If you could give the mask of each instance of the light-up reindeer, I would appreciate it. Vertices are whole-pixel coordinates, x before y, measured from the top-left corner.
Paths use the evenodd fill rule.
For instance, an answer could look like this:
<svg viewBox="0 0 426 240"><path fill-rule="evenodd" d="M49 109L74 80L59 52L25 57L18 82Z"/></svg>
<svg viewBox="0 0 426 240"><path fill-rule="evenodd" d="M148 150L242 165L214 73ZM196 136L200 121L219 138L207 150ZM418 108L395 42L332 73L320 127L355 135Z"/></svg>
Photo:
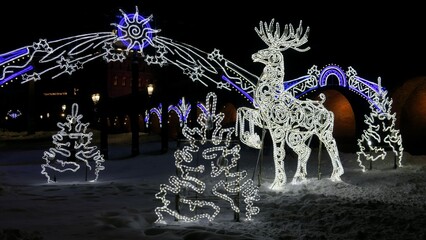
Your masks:
<svg viewBox="0 0 426 240"><path fill-rule="evenodd" d="M285 142L298 156L298 165L292 183L300 182L306 179L307 172L306 167L311 151L306 141L314 135L324 144L332 161L333 171L331 175L332 180L339 181L344 171L341 164L337 147L333 134L334 115L323 106L325 95L320 95L321 101L307 100L301 100L296 98L289 92L284 89L284 60L282 52L288 49L293 49L300 52L307 51L310 47L300 48L308 41L309 27L303 34L302 21L296 31L290 23L285 25L284 31L281 36L279 23L274 24L274 19L268 24L261 21L259 27L255 29L260 38L267 44L269 48L263 49L252 55L253 61L265 64L264 68L256 87L254 95L254 109L242 107L237 110L237 118L236 127L239 131L240 140L246 145L259 149L263 146L262 141L255 131L255 126L269 130L272 139L275 170L275 178L270 188L285 186L287 180L284 167L285 149ZM248 132L244 125L246 120L248 124Z"/></svg>

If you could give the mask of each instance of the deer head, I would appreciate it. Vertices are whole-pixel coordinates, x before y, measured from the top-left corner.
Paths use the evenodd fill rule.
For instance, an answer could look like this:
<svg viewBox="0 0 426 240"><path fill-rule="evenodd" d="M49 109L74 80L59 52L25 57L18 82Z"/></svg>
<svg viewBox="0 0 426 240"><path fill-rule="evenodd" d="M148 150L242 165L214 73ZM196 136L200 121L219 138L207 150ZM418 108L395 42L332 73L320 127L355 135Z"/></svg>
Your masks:
<svg viewBox="0 0 426 240"><path fill-rule="evenodd" d="M278 64L283 63L283 59L282 52L290 48L300 52L304 52L310 49L309 47L303 48L299 48L308 41L309 26L303 34L302 22L301 20L299 26L295 31L291 24L287 24L285 25L283 34L280 33L280 27L279 22L275 23L275 30L274 27L274 19L272 19L269 25L265 22L260 21L259 28L254 28L260 38L268 45L268 49L263 49L252 55L253 62L261 62L267 65L274 65Z"/></svg>

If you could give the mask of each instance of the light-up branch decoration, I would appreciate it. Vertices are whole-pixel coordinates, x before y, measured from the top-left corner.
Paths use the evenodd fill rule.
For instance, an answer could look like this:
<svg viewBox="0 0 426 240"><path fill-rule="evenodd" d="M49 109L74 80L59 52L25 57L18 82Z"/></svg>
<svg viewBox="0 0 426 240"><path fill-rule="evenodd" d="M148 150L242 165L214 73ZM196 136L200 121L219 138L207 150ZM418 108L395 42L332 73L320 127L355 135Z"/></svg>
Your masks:
<svg viewBox="0 0 426 240"><path fill-rule="evenodd" d="M190 104L185 102L185 98L183 96L182 99L180 99L178 104L176 105L169 105L168 110L168 112L175 111L179 118L180 127L182 127L186 126L189 114L191 110L191 106Z"/></svg>
<svg viewBox="0 0 426 240"><path fill-rule="evenodd" d="M231 137L235 130L233 127L229 128L222 128L221 123L224 117L224 113L216 114L216 94L210 93L206 97L207 109L211 110L207 113L203 112L198 116L197 121L200 127L189 128L188 126L184 126L182 132L189 144L180 149L176 150L174 154L177 171L177 175L169 177L169 184L160 184L160 191L154 196L161 201L163 206L155 208L155 212L158 216L157 223L167 223L163 215L166 213L178 220L189 221L194 221L205 219L212 222L220 212L220 202L227 203L235 213L240 213L240 193L246 208L246 220L251 220L253 216L259 213L260 209L252 204L259 199L258 188L251 179L247 179L247 172L238 170L238 161L240 157L240 145L233 143ZM206 123L209 118L213 121L214 129L208 130ZM197 153L203 148L202 155L203 159L201 161L197 160ZM175 205L186 206L173 209L170 205L175 200ZM208 138L208 132L211 132L211 138Z"/></svg>
<svg viewBox="0 0 426 240"><path fill-rule="evenodd" d="M97 181L100 171L106 168L102 165L105 161L102 155L96 146L90 146L91 144L93 133L86 131L90 123L82 123L81 120L83 116L78 113L78 104L74 103L72 106L72 110L71 114L66 116L66 121L62 123L58 121L57 125L61 130L52 136L55 147L50 148L49 150L44 152L43 157L45 163L41 165L42 170L41 173L47 177L47 183L55 182L56 174L53 180L52 177L52 173L57 172L65 172L69 171L76 172L80 169L81 164L85 165L86 170L93 171L93 178L88 181L92 182Z"/></svg>
<svg viewBox="0 0 426 240"><path fill-rule="evenodd" d="M162 105L163 104L159 103L158 107L151 108L150 110L145 112L145 116L144 120L147 128L149 127L150 117L152 114L158 117L156 118L158 119L160 128L162 127Z"/></svg>
<svg viewBox="0 0 426 240"><path fill-rule="evenodd" d="M370 115L364 115L365 119L364 121L367 125L367 129L363 131L361 138L356 142L360 150L356 152L358 156L357 160L364 173L366 168L362 160L363 157L370 162L370 169L372 166L372 162L378 159L384 160L387 154L386 148L390 148L395 155L394 168L402 167L402 160L403 154L402 139L399 131L395 129L396 113L391 114L392 99L387 97L387 91L380 88L380 94L374 96L373 100L369 106L371 110ZM382 79L378 78L379 87ZM398 156L398 161L395 160Z"/></svg>
<svg viewBox="0 0 426 240"><path fill-rule="evenodd" d="M251 147L262 148L262 140L255 130L255 126L269 130L272 139L275 170L275 177L271 188L284 186L287 180L284 167L285 149L285 142L298 156L297 168L293 180L293 184L306 179L307 171L306 167L311 151L310 147L306 143L308 139L315 135L323 142L331 158L333 168L331 179L338 182L344 172L339 155L335 140L333 136L334 115L323 106L325 95L320 95L321 101L307 100L300 100L284 89L284 60L282 52L288 49L293 49L300 52L306 51L310 48L301 48L308 40L309 27L304 33L301 23L295 31L291 24L285 25L284 32L280 34L280 25L273 20L268 24L261 21L259 27L254 29L260 37L269 47L252 55L253 61L265 64L263 71L255 90L254 101L255 109L243 107L237 109L237 118L236 127L241 141ZM248 132L246 128L246 121L248 121Z"/></svg>

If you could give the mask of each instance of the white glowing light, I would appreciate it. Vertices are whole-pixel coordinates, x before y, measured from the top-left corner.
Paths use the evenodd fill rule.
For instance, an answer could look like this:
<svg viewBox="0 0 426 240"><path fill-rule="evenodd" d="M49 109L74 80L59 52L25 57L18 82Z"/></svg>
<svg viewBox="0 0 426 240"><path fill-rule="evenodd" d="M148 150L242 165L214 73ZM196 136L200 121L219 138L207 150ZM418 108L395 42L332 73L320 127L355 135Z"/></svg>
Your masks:
<svg viewBox="0 0 426 240"><path fill-rule="evenodd" d="M166 223L162 214L166 213L178 220L189 221L196 221L202 219L213 221L220 212L220 207L217 199L222 200L229 205L232 210L236 213L240 213L240 208L239 197L235 197L241 194L245 207L247 220L251 220L253 215L259 214L260 209L252 204L259 199L258 188L251 179L247 179L247 171L238 171L238 165L240 146L237 144L231 144L231 137L235 130L234 128L222 128L221 123L224 117L224 113L216 114L216 95L213 93L208 93L206 100L209 111L200 113L197 121L201 127L190 128L185 125L182 132L189 144L180 149L176 150L174 154L177 171L177 175L169 177L169 184L161 184L159 192L154 196L161 201L163 206L155 208L155 212L158 216L157 223ZM178 195L177 205L184 205L188 207L186 213L181 209L172 209L170 205L172 201L168 199L175 199ZM203 147L202 156L204 161L196 161L193 155L199 152ZM206 123L208 118L211 118L214 127L211 131L207 129ZM209 168L204 164L210 162L210 175L205 174ZM196 198L192 197L195 193Z"/></svg>
<svg viewBox="0 0 426 240"><path fill-rule="evenodd" d="M152 21L153 15L148 16L150 17L145 18L139 14L138 8L136 6L136 12L133 14L127 14L121 10L123 16L118 24L113 23L112 25L114 25L117 27L118 35L117 41L122 42L126 47L126 51L129 52L132 50L137 50L143 56L143 49L148 45L155 45L152 41L152 35L161 31L156 29L151 28L149 22Z"/></svg>
<svg viewBox="0 0 426 240"><path fill-rule="evenodd" d="M372 99L369 106L371 110L370 115L364 115L365 119L364 121L367 125L367 129L363 131L360 139L358 139L357 144L359 148L357 161L363 172L367 171L364 164L363 165L362 157L369 161L375 161L378 159L384 160L387 154L386 148L390 148L398 159L395 163L395 167L402 167L402 160L403 154L402 139L399 130L395 130L396 117L396 113L391 113L392 104L393 100L387 97L387 91L381 89L381 79L378 77L379 94L375 94Z"/></svg>
<svg viewBox="0 0 426 240"><path fill-rule="evenodd" d="M304 33L301 25L295 30L292 25L286 25L282 35L278 32L279 26L277 22L275 30L273 20L269 25L260 23L260 28L255 30L264 42L268 44L269 48L259 53L255 61L261 62L278 70L265 73L278 75L274 76L264 75L262 79L225 58L217 48L210 52L206 52L188 44L175 41L169 38L157 35L162 30L152 28L150 24L153 19L152 15L146 18L140 15L137 6L135 13L127 14L120 9L122 16L119 23L111 23L117 28L109 32L88 33L54 40L40 39L30 45L0 55L0 87L21 75L23 84L29 81L37 81L43 78L56 78L65 74L71 74L80 69L87 63L101 58L108 62L125 60L131 53L142 55L147 64L156 64L160 66L171 65L177 67L194 82L198 82L205 86L213 85L219 89L228 90L236 89L244 97L254 104L255 109L241 108L239 112L243 121L250 119L248 132L243 131L240 137L243 142L252 147L261 148L262 139L254 131L254 126L260 127L271 130L270 121L278 120L277 125L284 125L278 122L288 118L280 116L268 116L267 106L278 106L269 102L273 97L263 98L269 94L277 97L274 102L291 100L282 106L287 105L293 102L302 95L326 85L327 76L336 76L339 82L339 86L346 87L365 98L380 109L379 105L371 100L380 95L381 83L375 84L357 76L355 71L351 68L346 73L348 79L344 78L345 72L337 66L330 65L321 71L315 66L308 70L308 75L288 81L284 81L284 66L281 52L290 48L300 51L305 51L310 48L300 48L306 42L309 29ZM283 161L285 153L277 150L274 161L277 165L276 182L283 184L286 180ZM340 166L335 148L330 150L336 172L331 175L337 180L344 171L338 170ZM390 145L401 144L399 133L393 129L390 136L386 141ZM275 64L261 59L269 53L277 52ZM259 83L267 80L275 87L262 89ZM155 51L152 55L144 53L143 49L149 45L153 47ZM402 146L398 146L398 150L392 149L402 161ZM292 134L296 141L303 141L304 135ZM299 128L290 123L285 123L286 127L292 129ZM318 134L305 129L301 130L308 135ZM281 140L275 144L278 150L283 142ZM330 140L330 148L334 148L334 140ZM297 149L301 155L308 152L304 150ZM153 112L158 116L161 124L161 113ZM301 167L304 168L304 161L300 161ZM280 110L276 109L277 114L284 113ZM290 136L285 136L285 142L289 140ZM288 132L286 128L278 130ZM292 95L289 99L284 95ZM328 124L329 120L325 120L324 124ZM259 104L265 105L259 109ZM271 132L279 137L281 133L276 134ZM148 114L145 120L149 120Z"/></svg>
<svg viewBox="0 0 426 240"><path fill-rule="evenodd" d="M50 170L58 172L64 172L68 171L77 172L80 168L82 163L89 171L93 171L94 176L89 181L93 182L97 181L100 171L106 169L102 164L105 160L96 146L90 146L92 140L93 132L87 132L87 129L90 123L81 123L82 115L78 113L78 104L74 103L72 106L72 110L71 115L67 115L65 123L58 122L57 125L60 129L56 134L52 136L55 147L50 148L49 150L44 152L43 158L46 162L41 165L42 169L41 173L47 177L47 183L55 182L56 178L52 180ZM71 157L75 157L75 161L67 160ZM91 159L94 163L90 163Z"/></svg>
<svg viewBox="0 0 426 240"><path fill-rule="evenodd" d="M287 182L284 166L285 150L283 145L287 144L298 156L298 163L296 172L293 178L293 183L306 180L306 166L312 149L306 143L314 134L323 142L331 158L333 169L331 176L332 181L339 181L341 176L344 172L340 159L333 133L334 115L323 106L325 96L321 95L321 101L305 100L300 100L284 89L284 60L282 52L288 49L293 49L301 52L306 51L310 48L301 48L308 40L309 27L304 33L301 23L295 31L291 24L286 24L282 35L279 24L272 20L269 24L262 22L255 30L261 39L268 45L267 49L261 50L251 56L253 61L266 64L254 92L254 103L255 109L244 107L237 109L237 118L236 127L239 131L241 141L251 147L261 148L261 139L255 131L255 126L269 130L273 144L273 154L275 169L275 178L270 188L281 187ZM245 121L248 121L248 131L245 130Z"/></svg>

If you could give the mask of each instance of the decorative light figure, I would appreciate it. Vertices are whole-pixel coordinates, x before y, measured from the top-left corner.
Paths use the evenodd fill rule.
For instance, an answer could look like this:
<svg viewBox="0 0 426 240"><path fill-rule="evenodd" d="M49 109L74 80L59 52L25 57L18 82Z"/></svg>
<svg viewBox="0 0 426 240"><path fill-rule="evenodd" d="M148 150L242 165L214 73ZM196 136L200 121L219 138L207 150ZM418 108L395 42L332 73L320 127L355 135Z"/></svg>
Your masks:
<svg viewBox="0 0 426 240"><path fill-rule="evenodd" d="M150 115L153 114L157 116L159 123L160 129L162 126L162 104L160 103L157 108L151 108L148 114L146 111L145 116L145 123L147 128L149 127Z"/></svg>
<svg viewBox="0 0 426 240"><path fill-rule="evenodd" d="M148 110L145 110L145 115L144 120L146 128L150 127L149 126L150 112L149 114Z"/></svg>
<svg viewBox="0 0 426 240"><path fill-rule="evenodd" d="M80 69L88 62L101 58L108 62L115 61L123 61L130 52L136 51L143 56L148 64L167 65L174 65L181 69L193 82L197 81L206 86L213 83L219 89L231 90L236 89L257 108L257 103L252 101L256 87L254 83L259 81L258 77L223 57L219 49L214 49L210 54L188 44L176 42L172 39L156 35L162 30L152 28L149 23L153 20L152 15L146 18L140 15L136 6L136 12L128 15L122 11L122 18L118 24L112 23L117 29L107 32L89 33L50 41L42 39L27 46L0 55L0 66L2 66L0 76L0 86L20 76L22 77L22 83L41 80L48 73L53 74L50 78L54 79L64 74L71 74ZM338 66L328 66L320 72L314 66L308 71L308 75L287 82L283 81L284 89L291 92L296 98L323 85L330 74L336 76L339 80L339 85L347 87L369 101L381 90L381 86L356 76L356 72L350 67L345 76L343 71ZM251 135L245 140L254 146L261 140L258 136ZM155 48L155 55L146 55L142 50L149 45ZM118 53L116 42L122 43L127 48ZM288 29L291 35L295 32L291 24ZM249 113L242 109L242 111L256 118L254 113ZM263 123L259 122L256 126L263 126ZM289 46L295 50L298 46ZM37 73L33 65L37 64ZM295 35L303 33L299 31ZM302 51L307 49L296 49Z"/></svg>
<svg viewBox="0 0 426 240"><path fill-rule="evenodd" d="M187 123L188 117L191 110L191 106L189 103L187 104L184 97L182 97L182 98L176 106L172 105L171 104L168 108L169 113L171 111L175 111L179 118L180 126L181 127L185 126Z"/></svg>
<svg viewBox="0 0 426 240"><path fill-rule="evenodd" d="M22 115L21 111L19 110L14 111L10 110L9 110L6 115L7 115L6 118L7 120L7 117L12 117L10 118L15 119Z"/></svg>
<svg viewBox="0 0 426 240"><path fill-rule="evenodd" d="M371 161L370 163L379 159L384 160L387 154L385 147L389 147L395 156L395 160L394 167L402 167L402 159L403 155L402 138L398 130L395 129L396 117L396 113L391 113L392 104L393 100L387 97L387 91L381 88L381 78L378 78L379 94L373 96L373 98L369 106L371 111L369 115L364 115L365 119L364 121L367 125L367 129L363 130L361 138L357 140L357 144L360 150L356 152L358 156L357 161L363 172L367 171L362 161L363 156L367 161ZM373 145L373 143L371 139L375 140ZM395 161L397 157L399 161ZM368 149L364 146L367 145Z"/></svg>
<svg viewBox="0 0 426 240"><path fill-rule="evenodd" d="M201 103L197 103L197 106L202 112L204 114L207 116L205 121L206 127L207 130L209 131L213 129L214 128L213 123L213 118L212 120L213 115L211 107L214 107L215 109L216 103L217 102L213 102L213 105L209 105L205 106Z"/></svg>
<svg viewBox="0 0 426 240"><path fill-rule="evenodd" d="M220 207L217 202L210 198L202 199L193 199L187 196L182 192L195 192L200 196L211 193L220 200L228 203L234 212L239 213L240 211L239 204L234 203L240 199L234 199L228 195L241 194L246 205L246 216L247 220L251 220L253 215L259 214L259 207L253 206L253 202L259 200L258 189L251 179L246 179L247 171L238 171L238 163L240 147L238 144L231 146L231 137L235 130L234 128L222 128L221 123L224 117L224 113L216 114L216 95L213 93L209 93L206 99L207 105L210 110L208 115L204 112L198 116L197 121L201 127L190 128L184 125L182 132L185 137L189 141L189 145L177 150L174 155L178 175L169 177L169 184L160 184L160 191L154 196L161 201L163 206L155 208L155 212L158 217L155 223L165 223L163 216L164 212L179 220L188 221L196 221L202 219L213 221L220 212ZM208 168L202 161L201 163L194 161L193 154L198 152L202 146L207 147L202 152L203 159L210 161L211 172L210 173L210 180L206 181L200 180L200 176L204 174ZM192 216L188 216L179 210L170 208L171 201L166 198L174 198L179 193L179 204L187 205ZM214 127L211 139L208 139L205 120L211 116ZM209 141L214 145L204 145ZM174 195L168 196L169 192ZM213 182L213 184L206 184Z"/></svg>
<svg viewBox="0 0 426 240"><path fill-rule="evenodd" d="M253 61L266 64L254 92L254 103L255 109L244 107L237 109L237 117L236 128L242 142L249 146L256 148L262 147L262 140L255 131L255 127L268 129L272 137L275 171L275 178L270 188L283 187L287 181L284 166L285 150L283 145L287 144L298 156L297 168L292 183L296 183L306 180L307 171L306 167L311 151L306 142L314 135L318 136L319 140L324 143L332 161L333 169L330 179L334 181L340 181L340 177L344 171L340 161L339 153L333 135L334 114L323 106L325 95L320 95L321 101L305 100L299 100L284 88L284 59L281 51L288 49L293 49L300 52L307 51L309 47L301 48L308 40L309 27L304 33L301 23L295 31L291 24L287 24L281 36L279 24L272 21L268 24L261 21L259 25L255 30L261 39L268 45L267 49L261 50L251 56ZM249 122L248 131L245 130L245 121Z"/></svg>
<svg viewBox="0 0 426 240"><path fill-rule="evenodd" d="M143 49L148 45L153 45L152 38L154 33L160 32L160 30L153 29L148 22L152 21L153 16L152 15L147 18L145 18L139 14L138 8L136 6L136 12L133 14L126 14L124 11L120 10L122 13L122 17L119 24L114 24L117 28L117 32L118 36L117 40L122 42L127 47L126 51L135 50L139 52L143 55Z"/></svg>
<svg viewBox="0 0 426 240"><path fill-rule="evenodd" d="M230 90L234 89L253 104L255 84L259 80L258 76L249 72L227 59L216 49L209 53L203 51L188 44L176 42L172 39L157 35L161 30L152 28L150 22L154 20L152 15L146 18L139 14L137 6L136 12L128 14L121 10L122 15L118 23L110 23L117 28L112 31L83 34L50 41L42 39L27 46L0 55L0 86L20 76L22 77L22 83L41 80L47 73L53 74L52 79L56 78L64 74L71 74L76 71L82 69L86 63L101 58L108 62L119 61L126 59L130 52L136 52L143 56L148 64L156 64L161 66L172 65L179 68L194 81L198 81L205 86L212 84L216 85L218 89ZM344 73L339 66L329 65L319 72L308 70L308 75L284 82L285 89L292 92L297 98L319 87L331 73L339 78L339 86L345 86L369 100L377 87L358 77L350 79L351 69L345 73L349 79L345 79ZM144 54L143 49L150 45L155 48L155 55ZM121 43L126 48L122 51L117 51L117 43ZM35 72L34 63L39 71Z"/></svg>
<svg viewBox="0 0 426 240"><path fill-rule="evenodd" d="M65 172L70 171L75 172L80 169L80 164L78 161L82 162L91 172L93 169L94 177L89 181L92 182L97 181L100 171L106 168L101 164L105 161L102 155L96 146L90 146L92 140L93 132L87 132L87 129L90 123L81 123L82 115L78 113L78 104L74 103L72 106L72 110L71 115L67 115L65 123L58 122L57 125L61 130L52 136L55 147L50 148L48 151L45 151L42 158L46 161L41 166L42 170L41 173L46 176L48 184L55 181L55 179L52 180L49 171L50 170L58 172ZM66 160L71 157L75 157L76 161ZM94 164L89 163L90 159L94 161ZM75 156L71 156L73 152Z"/></svg>

